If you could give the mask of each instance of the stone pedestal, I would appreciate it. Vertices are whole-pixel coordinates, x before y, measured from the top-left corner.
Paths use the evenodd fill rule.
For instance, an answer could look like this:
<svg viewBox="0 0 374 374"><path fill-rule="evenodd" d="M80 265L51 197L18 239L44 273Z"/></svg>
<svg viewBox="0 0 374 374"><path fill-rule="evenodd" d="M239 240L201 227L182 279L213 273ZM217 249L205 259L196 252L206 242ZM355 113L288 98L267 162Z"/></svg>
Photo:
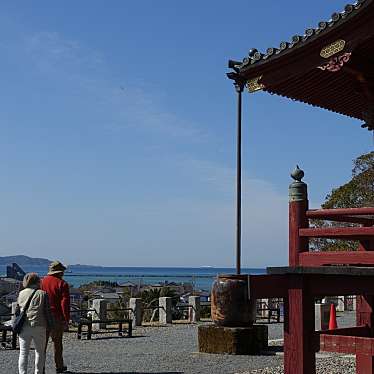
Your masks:
<svg viewBox="0 0 374 374"><path fill-rule="evenodd" d="M18 302L12 302L11 305L11 315L12 313L11 321L14 322L16 316L15 315L18 308Z"/></svg>
<svg viewBox="0 0 374 374"><path fill-rule="evenodd" d="M268 348L268 327L265 325L255 325L248 327L224 327L213 325L204 325L198 327L198 336L199 352L210 353L220 353L238 355L255 355Z"/></svg>
<svg viewBox="0 0 374 374"><path fill-rule="evenodd" d="M92 306L95 311L94 313L93 311L92 319L95 320L105 320L107 315L107 301L103 299L94 299L92 302ZM106 328L106 324L104 323L94 323L92 326L93 330L95 331Z"/></svg>
<svg viewBox="0 0 374 374"><path fill-rule="evenodd" d="M330 313L330 304L315 304L315 330L318 331L324 330L328 330Z"/></svg>
<svg viewBox="0 0 374 374"><path fill-rule="evenodd" d="M357 296L355 295L353 299L353 302L352 311L356 311L357 309Z"/></svg>
<svg viewBox="0 0 374 374"><path fill-rule="evenodd" d="M200 296L190 296L188 300L189 300L189 306L190 304L189 313L189 320L191 323L195 323L199 321L200 321Z"/></svg>
<svg viewBox="0 0 374 374"><path fill-rule="evenodd" d="M132 323L133 327L140 326L142 325L142 299L140 298L130 298L129 303L129 308L133 309L132 310L132 314L131 319L132 317Z"/></svg>
<svg viewBox="0 0 374 374"><path fill-rule="evenodd" d="M159 300L159 308L160 306L159 313L159 322L162 324L171 324L172 322L172 298L170 297L160 297Z"/></svg>

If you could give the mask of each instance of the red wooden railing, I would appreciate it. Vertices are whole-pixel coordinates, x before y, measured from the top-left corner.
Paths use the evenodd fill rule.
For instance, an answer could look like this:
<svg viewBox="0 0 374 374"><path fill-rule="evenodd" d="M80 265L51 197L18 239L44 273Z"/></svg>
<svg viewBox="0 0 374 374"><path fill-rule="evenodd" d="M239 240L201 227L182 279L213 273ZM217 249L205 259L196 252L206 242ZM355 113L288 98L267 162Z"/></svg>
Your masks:
<svg viewBox="0 0 374 374"><path fill-rule="evenodd" d="M309 210L307 201L295 201L290 203L289 232L290 237L289 258L291 266L316 266L346 264L347 265L357 265L374 266L374 218L369 216L374 216L374 207L360 208L336 209L327 209ZM310 251L309 238L322 238L360 241L358 251L340 251L328 252ZM313 219L358 224L362 227L336 227L326 228L310 227L309 222L310 219Z"/></svg>

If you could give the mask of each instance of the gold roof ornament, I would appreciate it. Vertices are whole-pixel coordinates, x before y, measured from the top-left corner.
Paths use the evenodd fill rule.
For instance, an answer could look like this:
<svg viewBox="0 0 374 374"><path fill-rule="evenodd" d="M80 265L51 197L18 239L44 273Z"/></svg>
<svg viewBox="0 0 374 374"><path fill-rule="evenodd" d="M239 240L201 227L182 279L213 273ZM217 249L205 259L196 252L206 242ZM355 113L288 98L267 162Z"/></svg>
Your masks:
<svg viewBox="0 0 374 374"><path fill-rule="evenodd" d="M249 93L253 93L257 91L261 90L265 87L264 84L258 82L261 80L262 76L262 75L247 81L246 86L247 88Z"/></svg>
<svg viewBox="0 0 374 374"><path fill-rule="evenodd" d="M345 47L346 42L342 39L340 39L324 47L320 52L320 56L326 59L342 51Z"/></svg>

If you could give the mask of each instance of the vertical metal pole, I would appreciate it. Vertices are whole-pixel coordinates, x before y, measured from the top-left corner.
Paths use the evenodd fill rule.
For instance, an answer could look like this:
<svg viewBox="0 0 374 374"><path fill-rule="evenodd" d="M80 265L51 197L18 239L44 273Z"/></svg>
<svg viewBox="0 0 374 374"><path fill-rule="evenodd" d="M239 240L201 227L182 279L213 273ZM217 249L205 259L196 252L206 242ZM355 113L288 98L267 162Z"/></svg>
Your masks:
<svg viewBox="0 0 374 374"><path fill-rule="evenodd" d="M236 92L238 93L237 114L237 183L236 206L236 273L239 274L241 273L241 153L242 155L241 148L242 142L241 138L242 108L242 94L244 87L243 82L237 81L235 84Z"/></svg>

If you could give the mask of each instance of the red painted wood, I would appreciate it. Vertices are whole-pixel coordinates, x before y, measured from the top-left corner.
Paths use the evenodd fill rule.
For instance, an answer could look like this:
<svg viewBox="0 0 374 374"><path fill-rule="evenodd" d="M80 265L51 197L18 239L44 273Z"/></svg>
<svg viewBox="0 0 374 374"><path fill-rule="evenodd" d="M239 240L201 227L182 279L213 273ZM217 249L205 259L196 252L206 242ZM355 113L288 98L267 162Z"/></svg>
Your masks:
<svg viewBox="0 0 374 374"><path fill-rule="evenodd" d="M374 240L370 240L366 239L368 240L360 240L359 245L358 251L374 251Z"/></svg>
<svg viewBox="0 0 374 374"><path fill-rule="evenodd" d="M332 209L328 209L308 210L306 213L307 217L310 218L317 218L322 219L326 216L351 216L374 215L374 207L365 207L361 208L354 208Z"/></svg>
<svg viewBox="0 0 374 374"><path fill-rule="evenodd" d="M299 229L299 237L310 237L333 238L338 238L350 240L357 240L362 239L369 238L374 235L374 227L341 227L337 228L305 228Z"/></svg>
<svg viewBox="0 0 374 374"><path fill-rule="evenodd" d="M370 330L372 338L374 335L374 323L373 319L374 315L374 297L368 295L364 293L363 295L357 296L356 313L356 318L357 324L363 325L363 324L367 325ZM373 352L365 352L361 349L357 350L356 359L356 373L364 374L374 374L374 362L373 358L374 350L373 348ZM366 240L360 240L359 247L358 249L359 253L368 253L373 254L374 246L374 237Z"/></svg>
<svg viewBox="0 0 374 374"><path fill-rule="evenodd" d="M371 336L373 336L373 329L374 325L373 320L373 309L374 301L373 296L365 295L367 296L361 296L357 297L356 306L356 321L358 325L364 325L368 326L371 330Z"/></svg>
<svg viewBox="0 0 374 374"><path fill-rule="evenodd" d="M251 275L249 277L250 297L254 299L269 298L279 298L287 296L288 282L287 277L280 275Z"/></svg>
<svg viewBox="0 0 374 374"><path fill-rule="evenodd" d="M306 200L304 201L294 201L289 203L289 266L295 266L299 264L299 260L298 259L299 253L305 252L309 250L309 242L308 238L301 238L299 234L299 228L307 228L309 225L308 219L306 217L306 212L308 209L308 201Z"/></svg>
<svg viewBox="0 0 374 374"><path fill-rule="evenodd" d="M306 292L307 288L305 283L301 277L289 277L290 281L289 286L288 295L285 299L284 343L284 368L285 374L315 374L315 349L313 335L314 337L314 298Z"/></svg>
<svg viewBox="0 0 374 374"><path fill-rule="evenodd" d="M360 240L359 244L358 251L374 251L374 236L373 238L364 240ZM371 225L365 224L364 223L364 227L367 227Z"/></svg>
<svg viewBox="0 0 374 374"><path fill-rule="evenodd" d="M374 338L368 337L352 336L321 334L320 337L321 344L320 342L321 351L330 352L337 352L349 354L368 355L372 355L374 351Z"/></svg>
<svg viewBox="0 0 374 374"><path fill-rule="evenodd" d="M313 297L328 296L334 296L338 293L340 295L370 294L374 294L374 282L372 276L361 276L329 275L324 276L318 275L310 275L297 275L300 279L302 278L305 285ZM293 277L292 275L251 275L249 281L250 291L250 297L260 299L258 298L286 297L288 288L292 287L288 284Z"/></svg>
<svg viewBox="0 0 374 374"><path fill-rule="evenodd" d="M347 295L374 294L374 286L373 277L367 276L350 276L336 275L322 276L316 275L308 277L308 285L310 293L315 297L334 296L338 294L342 296ZM359 325L365 324L357 321L358 326Z"/></svg>
<svg viewBox="0 0 374 374"><path fill-rule="evenodd" d="M374 219L364 218L366 217L348 216L324 216L323 218L319 218L317 219L324 220L338 222L350 223L361 224L365 224L369 226L370 226L374 225ZM313 217L309 218L313 220Z"/></svg>
<svg viewBox="0 0 374 374"><path fill-rule="evenodd" d="M363 354L365 355L356 355L356 374L370 374L374 373L374 363L373 356L368 354Z"/></svg>
<svg viewBox="0 0 374 374"><path fill-rule="evenodd" d="M357 296L356 313L356 318L357 324L362 325L366 325L370 330L371 337L373 334L373 330L374 326L373 319L373 315L374 297L367 295ZM358 347L356 342L356 373L365 374L374 374L374 364L372 352L374 353L374 348L371 352L368 342L367 346Z"/></svg>
<svg viewBox="0 0 374 374"><path fill-rule="evenodd" d="M362 265L374 265L374 252L354 251L343 251L339 252L307 252L299 254L299 261L301 266L312 266L335 265L339 264Z"/></svg>
<svg viewBox="0 0 374 374"><path fill-rule="evenodd" d="M316 332L319 336L324 335L344 336L349 337L370 337L371 331L369 327L365 325L361 325L361 326L350 327L344 328L338 328L333 330L321 331Z"/></svg>

